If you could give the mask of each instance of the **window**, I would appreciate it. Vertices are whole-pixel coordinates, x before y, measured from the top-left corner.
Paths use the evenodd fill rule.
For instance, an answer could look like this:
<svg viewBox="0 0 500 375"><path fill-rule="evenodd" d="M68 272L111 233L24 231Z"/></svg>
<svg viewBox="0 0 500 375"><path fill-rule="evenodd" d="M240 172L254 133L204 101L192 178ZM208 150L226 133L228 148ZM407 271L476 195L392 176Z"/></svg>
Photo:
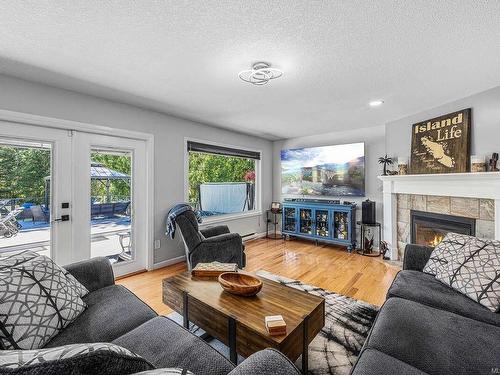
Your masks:
<svg viewBox="0 0 500 375"><path fill-rule="evenodd" d="M260 152L244 150L188 141L187 145L188 169L188 190L187 194L189 202L194 208L200 211L203 217L242 213L258 209L256 184L258 176L258 166L260 158Z"/></svg>

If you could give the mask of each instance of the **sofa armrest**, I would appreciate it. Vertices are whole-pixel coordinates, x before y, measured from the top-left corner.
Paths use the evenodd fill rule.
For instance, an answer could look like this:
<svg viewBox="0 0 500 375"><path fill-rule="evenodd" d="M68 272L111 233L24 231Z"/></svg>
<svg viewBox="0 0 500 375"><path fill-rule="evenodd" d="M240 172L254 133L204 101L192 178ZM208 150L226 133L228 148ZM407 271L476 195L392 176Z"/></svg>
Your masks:
<svg viewBox="0 0 500 375"><path fill-rule="evenodd" d="M230 233L228 226L224 225L219 225L221 226L217 226L204 229L200 230L200 231L206 239L207 238L213 237L218 235Z"/></svg>
<svg viewBox="0 0 500 375"><path fill-rule="evenodd" d="M104 257L99 257L70 264L63 267L91 292L102 288L114 284L114 275L112 267L108 259Z"/></svg>
<svg viewBox="0 0 500 375"><path fill-rule="evenodd" d="M272 349L265 349L250 356L227 375L257 375L255 374L264 375L300 375L301 373L293 363L279 351Z"/></svg>
<svg viewBox="0 0 500 375"><path fill-rule="evenodd" d="M422 271L425 265L429 259L433 249L432 247L420 245L412 244L407 244L405 250L403 265L403 270L409 270Z"/></svg>

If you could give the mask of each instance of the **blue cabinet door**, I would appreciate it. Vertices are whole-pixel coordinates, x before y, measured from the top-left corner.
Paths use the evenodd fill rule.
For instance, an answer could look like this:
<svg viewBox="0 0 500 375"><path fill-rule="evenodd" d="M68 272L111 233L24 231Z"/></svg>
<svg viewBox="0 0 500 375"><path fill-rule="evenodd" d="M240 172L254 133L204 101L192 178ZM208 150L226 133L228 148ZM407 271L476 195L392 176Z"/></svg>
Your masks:
<svg viewBox="0 0 500 375"><path fill-rule="evenodd" d="M283 220L282 227L282 231L286 233L293 233L297 232L297 222L298 212L296 207L291 207L285 206L283 207L282 220Z"/></svg>
<svg viewBox="0 0 500 375"><path fill-rule="evenodd" d="M349 242L350 240L351 215L349 211L339 210L333 210L332 227L332 231L333 239L341 241Z"/></svg>
<svg viewBox="0 0 500 375"><path fill-rule="evenodd" d="M299 221L298 233L302 235L313 235L315 230L314 219L313 213L314 213L313 209L311 208L306 207L302 207L300 208L299 209L299 218L298 223Z"/></svg>
<svg viewBox="0 0 500 375"><path fill-rule="evenodd" d="M330 226L331 218L331 212L327 209L322 209L316 208L313 213L314 221L314 236L320 238L327 239L331 238L331 224Z"/></svg>

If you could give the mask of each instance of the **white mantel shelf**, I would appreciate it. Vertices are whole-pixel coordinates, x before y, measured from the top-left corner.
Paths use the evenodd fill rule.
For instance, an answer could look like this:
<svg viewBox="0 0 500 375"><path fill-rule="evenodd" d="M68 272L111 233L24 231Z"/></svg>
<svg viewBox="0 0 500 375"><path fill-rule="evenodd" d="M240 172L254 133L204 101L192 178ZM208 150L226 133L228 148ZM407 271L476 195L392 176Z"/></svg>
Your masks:
<svg viewBox="0 0 500 375"><path fill-rule="evenodd" d="M391 259L397 259L397 194L408 194L476 198L491 199L495 200L495 235L496 239L500 239L500 172L481 172L477 173L424 174L416 175L405 175L383 176L378 177L383 183L384 223L383 227L384 235L384 239L389 242L391 249Z"/></svg>

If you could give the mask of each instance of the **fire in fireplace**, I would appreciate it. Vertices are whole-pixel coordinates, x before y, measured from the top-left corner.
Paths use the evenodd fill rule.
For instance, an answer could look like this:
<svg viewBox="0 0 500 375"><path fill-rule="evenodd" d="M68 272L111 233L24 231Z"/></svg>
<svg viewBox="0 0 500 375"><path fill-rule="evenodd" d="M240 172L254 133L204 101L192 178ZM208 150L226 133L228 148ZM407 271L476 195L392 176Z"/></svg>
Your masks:
<svg viewBox="0 0 500 375"><path fill-rule="evenodd" d="M440 243L447 233L451 232L475 236L476 222L474 218L469 218L449 215L425 212L421 211L411 210L410 216L411 220L411 243L431 246L435 246Z"/></svg>

